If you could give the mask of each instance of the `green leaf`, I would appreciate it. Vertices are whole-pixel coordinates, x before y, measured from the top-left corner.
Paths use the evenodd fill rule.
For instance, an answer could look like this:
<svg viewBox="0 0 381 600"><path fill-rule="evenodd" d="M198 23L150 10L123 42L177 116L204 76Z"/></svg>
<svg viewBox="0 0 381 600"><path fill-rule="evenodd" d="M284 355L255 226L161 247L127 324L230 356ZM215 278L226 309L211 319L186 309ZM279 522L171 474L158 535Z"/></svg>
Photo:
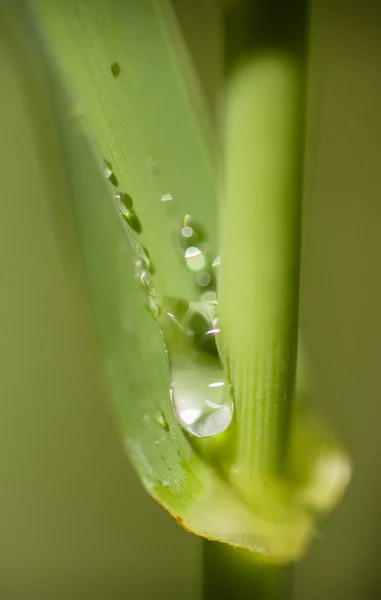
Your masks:
<svg viewBox="0 0 381 600"><path fill-rule="evenodd" d="M80 277L86 280L92 323L95 327L100 351L100 364L124 444L147 490L183 526L196 534L259 552L279 562L293 560L302 553L312 533L312 518L309 512L280 481L270 485L266 497L273 491L276 500L269 510L256 510L196 451L176 419L171 402L169 365L161 331L147 304L149 299L136 270L136 244L147 246L156 268L155 286L163 295L191 299L197 298L192 272L184 268L180 232L184 215L189 214L205 228L210 255L217 253L216 192L213 162L213 142L200 94L178 31L167 3L151 0L69 1L30 1L28 26L44 41L37 51L46 75L55 115L54 125L59 133L65 179L65 201L70 205L81 262ZM114 193L126 194L125 205L132 203L142 227L142 234L125 227ZM102 158L109 161L113 175L107 183L102 172ZM170 194L173 200L161 201L163 194ZM49 194L54 195L54 186L49 186Z"/></svg>
<svg viewBox="0 0 381 600"><path fill-rule="evenodd" d="M166 295L197 299L193 275L184 268L184 252L180 245L180 230L186 213L205 228L210 252L217 252L216 199L212 133L199 86L168 2L151 0L111 0L107 2L69 0L65 1L38 0L29 4L41 28L48 50L53 55L73 98L72 109L90 136L95 138L103 157L110 162L121 190L129 194L137 207L137 214L143 225L141 241L155 259L157 287ZM170 195L174 200L162 202L161 197ZM113 76L114 64L120 71L117 77Z"/></svg>

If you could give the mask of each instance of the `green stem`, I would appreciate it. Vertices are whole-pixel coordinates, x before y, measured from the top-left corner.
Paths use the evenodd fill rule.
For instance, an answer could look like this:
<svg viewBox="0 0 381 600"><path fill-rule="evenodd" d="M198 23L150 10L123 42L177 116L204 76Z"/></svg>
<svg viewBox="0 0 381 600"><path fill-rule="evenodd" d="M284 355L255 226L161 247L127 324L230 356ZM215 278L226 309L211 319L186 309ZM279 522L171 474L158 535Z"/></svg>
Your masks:
<svg viewBox="0 0 381 600"><path fill-rule="evenodd" d="M278 480L286 456L297 355L301 203L302 178L306 12L306 0L241 0L227 13L226 48L227 81L223 123L224 155L224 180L221 213L221 272L219 280L219 305L223 342L223 354L233 387L236 406L235 431L236 448L229 476L232 484L252 507L276 521L281 500ZM270 600L291 597L291 568L267 563L254 555L206 542L204 546L204 598L252 598Z"/></svg>
<svg viewBox="0 0 381 600"><path fill-rule="evenodd" d="M262 560L261 562L250 552L233 548L229 546L215 542L203 541L203 564L204 568L203 587L203 597L209 600L284 600L291 598L292 586L292 568L267 563Z"/></svg>
<svg viewBox="0 0 381 600"><path fill-rule="evenodd" d="M280 472L286 451L296 363L298 319L300 229L303 140L302 136L305 57L304 47L306 0L263 0L259 3L245 0L227 18L227 54L228 76L224 120L224 187L222 212L222 257L219 291L219 303L225 358L233 386L236 404L236 449L231 476L233 484L251 504L262 503L268 481Z"/></svg>

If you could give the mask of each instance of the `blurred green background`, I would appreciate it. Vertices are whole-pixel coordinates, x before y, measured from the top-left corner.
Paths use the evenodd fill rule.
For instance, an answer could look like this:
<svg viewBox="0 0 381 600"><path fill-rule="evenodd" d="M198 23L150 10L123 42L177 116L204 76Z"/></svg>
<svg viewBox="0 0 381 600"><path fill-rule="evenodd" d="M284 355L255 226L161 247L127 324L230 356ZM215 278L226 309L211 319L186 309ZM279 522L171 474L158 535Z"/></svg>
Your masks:
<svg viewBox="0 0 381 600"><path fill-rule="evenodd" d="M43 598L104 599L197 598L200 588L201 542L181 529L146 495L126 459L105 400L92 341L77 288L73 286L67 257L58 242L49 207L45 202L28 203L28 177L32 176L33 164L24 165L22 152L17 163L0 156L1 164L7 164L0 222L0 306L1 334L0 397L0 598L7 600ZM381 4L374 1L312 0L311 61L301 302L301 326L317 380L319 408L348 444L354 460L354 479L343 503L320 529L316 541L295 571L295 600L381 598L381 576L378 551L381 546L381 530L378 519L380 498L381 442L380 428L381 284L379 276L381 252ZM220 25L214 0L173 0L212 108L220 76ZM1 131L17 149L21 147L3 118ZM6 110L12 112L1 89Z"/></svg>

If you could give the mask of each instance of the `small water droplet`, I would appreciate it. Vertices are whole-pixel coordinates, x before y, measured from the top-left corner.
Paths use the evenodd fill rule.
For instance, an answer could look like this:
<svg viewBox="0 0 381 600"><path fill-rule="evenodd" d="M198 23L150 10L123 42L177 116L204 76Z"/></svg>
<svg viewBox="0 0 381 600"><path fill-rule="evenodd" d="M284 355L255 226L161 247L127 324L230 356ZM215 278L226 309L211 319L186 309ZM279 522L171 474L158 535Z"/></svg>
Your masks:
<svg viewBox="0 0 381 600"><path fill-rule="evenodd" d="M111 66L111 72L114 78L117 78L120 74L121 70L120 65L116 62L114 62Z"/></svg>
<svg viewBox="0 0 381 600"><path fill-rule="evenodd" d="M211 290L210 291L208 290L202 294L200 298L201 302L212 302L216 301L217 297L217 295L215 291Z"/></svg>
<svg viewBox="0 0 381 600"><path fill-rule="evenodd" d="M193 229L189 226L184 226L181 231L182 236L186 238L191 238L193 234Z"/></svg>
<svg viewBox="0 0 381 600"><path fill-rule="evenodd" d="M186 258L188 268L193 271L199 271L203 269L205 265L205 257L201 249L197 247L192 246L187 248L184 254L185 260Z"/></svg>
<svg viewBox="0 0 381 600"><path fill-rule="evenodd" d="M142 231L142 225L136 214L134 210L133 209L125 213L122 213L122 215L129 226L137 233L141 233Z"/></svg>
<svg viewBox="0 0 381 600"><path fill-rule="evenodd" d="M133 201L130 195L124 192L120 193L117 193L115 196L118 202L120 202L126 210L127 211L131 211L131 210L133 206Z"/></svg>
<svg viewBox="0 0 381 600"><path fill-rule="evenodd" d="M169 431L169 425L163 410L160 409L159 413L154 417L154 419L165 431Z"/></svg>
<svg viewBox="0 0 381 600"><path fill-rule="evenodd" d="M191 247L187 249L185 253L185 258L194 258L199 257L202 253L200 249L195 247Z"/></svg>
<svg viewBox="0 0 381 600"><path fill-rule="evenodd" d="M220 256L217 256L214 260L212 264L212 267L215 268L219 266L220 266L221 259Z"/></svg>
<svg viewBox="0 0 381 600"><path fill-rule="evenodd" d="M108 160L104 159L104 172L106 177L113 186L116 187L118 186L118 182L113 170L111 163Z"/></svg>
<svg viewBox="0 0 381 600"><path fill-rule="evenodd" d="M201 227L196 223L195 223L190 215L185 215L183 221L181 231L181 235L180 239L182 246L186 249L190 247L199 247L204 240L204 234Z"/></svg>
<svg viewBox="0 0 381 600"><path fill-rule="evenodd" d="M206 335L214 335L220 333L220 329L218 328L213 328L209 330L206 333Z"/></svg>
<svg viewBox="0 0 381 600"><path fill-rule="evenodd" d="M148 272L151 275L155 273L155 269L148 251L145 246L139 246L138 249L140 256L145 268Z"/></svg>
<svg viewBox="0 0 381 600"><path fill-rule="evenodd" d="M211 282L211 277L209 273L205 272L199 272L196 276L196 283L201 287L207 287Z"/></svg>
<svg viewBox="0 0 381 600"><path fill-rule="evenodd" d="M173 199L171 194L169 193L165 193L167 194L162 195L161 200L163 202L167 202L172 200Z"/></svg>

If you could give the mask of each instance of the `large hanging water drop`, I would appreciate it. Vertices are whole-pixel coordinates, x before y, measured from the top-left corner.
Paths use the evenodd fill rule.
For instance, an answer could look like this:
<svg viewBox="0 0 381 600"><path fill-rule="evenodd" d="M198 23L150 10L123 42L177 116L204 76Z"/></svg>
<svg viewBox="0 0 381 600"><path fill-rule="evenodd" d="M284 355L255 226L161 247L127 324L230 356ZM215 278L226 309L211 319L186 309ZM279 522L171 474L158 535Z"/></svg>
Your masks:
<svg viewBox="0 0 381 600"><path fill-rule="evenodd" d="M182 427L191 435L202 438L214 436L226 430L232 421L233 405L231 387L225 376L218 352L218 336L220 331L216 323L216 302L194 302L180 308L174 301L174 307L162 313L159 322L167 348L171 374L171 395L174 411Z"/></svg>

